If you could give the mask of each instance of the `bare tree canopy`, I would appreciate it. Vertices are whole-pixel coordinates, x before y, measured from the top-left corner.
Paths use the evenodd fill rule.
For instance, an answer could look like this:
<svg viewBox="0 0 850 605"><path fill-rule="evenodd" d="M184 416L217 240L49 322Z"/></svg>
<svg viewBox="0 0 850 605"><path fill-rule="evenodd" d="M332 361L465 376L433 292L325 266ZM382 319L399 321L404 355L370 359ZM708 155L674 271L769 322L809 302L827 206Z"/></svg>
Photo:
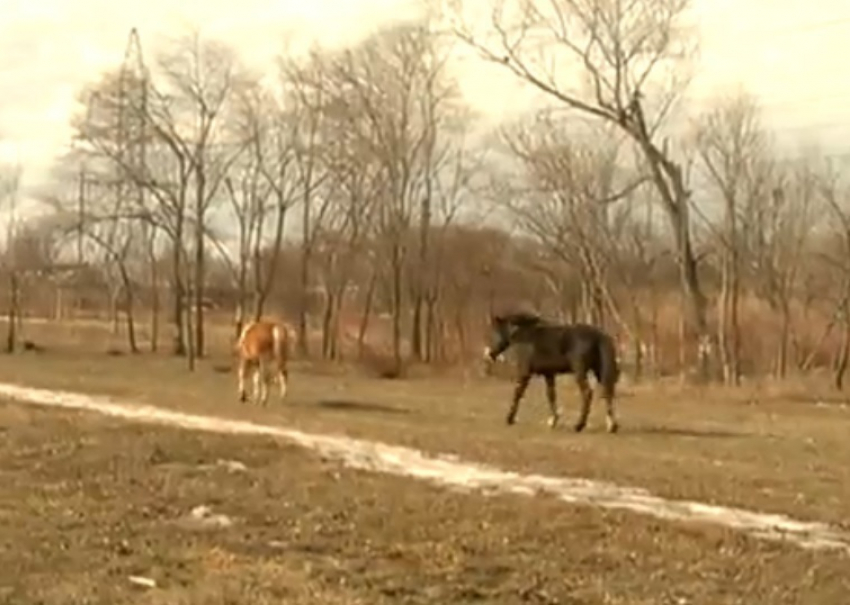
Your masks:
<svg viewBox="0 0 850 605"><path fill-rule="evenodd" d="M490 313L519 308L601 325L616 336L634 377L693 372L734 386L756 372L784 376L829 365L839 386L850 360L846 215L846 165L810 153L789 157L750 90L702 102L699 112L686 94L699 41L686 0L497 0L493 2L450 1L423 16L379 27L348 47L281 54L272 69L253 71L233 47L191 29L144 55L134 31L124 61L82 87L71 149L55 161L49 182L37 195L55 212L47 222L19 219L3 257L13 316L22 305L49 305L56 318L100 308L132 353L166 348L189 362L225 350L248 320L277 314L292 321L301 358L358 359L383 376L398 376L412 363L471 364ZM533 91L533 102L509 122L482 121L461 94L457 59L479 62L507 76L506 85ZM49 280L28 280L9 263L12 256L65 268Z"/></svg>

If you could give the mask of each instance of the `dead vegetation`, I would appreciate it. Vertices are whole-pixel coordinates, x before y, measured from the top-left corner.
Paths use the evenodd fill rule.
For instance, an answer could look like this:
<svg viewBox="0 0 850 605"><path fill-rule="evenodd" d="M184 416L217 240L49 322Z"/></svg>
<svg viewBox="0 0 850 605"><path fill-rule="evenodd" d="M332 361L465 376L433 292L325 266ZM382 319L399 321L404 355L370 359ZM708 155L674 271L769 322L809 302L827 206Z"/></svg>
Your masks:
<svg viewBox="0 0 850 605"><path fill-rule="evenodd" d="M673 129L669 111L683 101L693 38L681 29L686 0L640 0L630 3L520 0L481 28L470 26L462 3L448 2L442 14L377 29L352 48L283 56L266 74L243 66L238 50L194 31L143 55L134 31L125 61L80 90L72 151L56 161L51 181L35 192L21 192L19 167L0 167L0 211L9 217L0 256L0 298L7 338L0 380L115 396L145 403L387 441L531 472L578 476L644 487L660 495L743 507L845 525L850 490L846 373L850 362L850 192L847 165L811 150L793 155L779 145L748 93L721 99L682 130ZM130 426L0 404L0 602L19 603L442 603L839 603L850 593L840 557L755 541L718 528L681 526L538 499L464 497L400 479L353 473L276 443ZM506 432L500 406L508 404L505 366L483 381L479 359L487 317L507 309L530 308L559 319L597 323L616 335L628 375L621 388L623 430L615 446L594 427L579 439L543 429L543 392L532 386L516 427ZM290 404L263 409L236 404L233 347L239 327L262 314L285 318L298 332ZM452 76L455 44L470 48L539 92L544 106L486 134ZM23 193L37 195L48 212L23 218L18 210ZM565 415L578 413L568 389L561 389ZM536 42L551 42L540 62Z"/></svg>
<svg viewBox="0 0 850 605"><path fill-rule="evenodd" d="M356 361L374 377L399 378L418 366L473 370L488 313L525 306L552 316L600 324L615 334L633 378L695 376L732 386L770 376L783 379L827 371L840 389L850 351L846 317L846 166L810 152L791 159L762 121L758 104L746 93L723 99L683 130L671 130L670 109L683 98L694 38L681 31L687 1L642 0L616 11L617 3L542 3L522 0L493 13L494 21L473 28L461 2L413 21L382 27L350 49L314 49L299 58L285 54L269 73L253 73L235 50L194 30L142 56L139 36L132 32L125 61L80 91L73 150L57 161L52 180L36 193L50 210L38 219L9 221L0 294L7 302L8 350L17 349L25 317L66 321L96 319L112 323L111 352L165 352L194 360L223 354L245 320L266 314L284 317L296 327L299 356L330 364ZM470 49L540 92L543 106L481 137L479 122L459 91L452 67L458 47ZM576 86L570 69L549 73L537 59L529 40L549 40L548 58L575 68L585 85ZM12 211L19 196L17 171L7 170L0 193L4 207Z"/></svg>
<svg viewBox="0 0 850 605"><path fill-rule="evenodd" d="M0 458L4 459L0 514L0 603L200 603L214 605L249 600L253 603L518 603L682 603L710 605L754 600L780 604L840 603L850 591L841 557L752 539L711 526L665 524L637 516L567 505L553 499L456 494L399 478L342 470L336 464L271 440L203 435L162 428L116 424L100 418L0 403Z"/></svg>
<svg viewBox="0 0 850 605"><path fill-rule="evenodd" d="M624 386L619 407L622 431L614 444L604 433L604 406L594 405L586 437L576 438L568 429L552 431L546 428L547 410L542 385L531 385L517 425L508 430L503 421L511 388L501 380L428 375L414 366L405 380L380 381L359 371L344 371L338 364L328 369L298 362L291 366L287 403L263 407L238 404L234 375L215 372L217 361L203 360L194 374L187 375L181 365L167 358L105 357L101 354L59 350L34 362L25 356L9 359L0 368L0 381L113 396L123 400L169 407L177 410L281 424L315 433L337 433L452 454L514 470L590 478L646 488L664 497L681 498L786 514L805 519L845 523L844 512L850 481L844 460L850 453L846 439L850 410L845 400L811 383L785 384L784 388L742 385L733 395L724 390L684 388L676 383ZM566 421L578 415L578 400L569 384L558 395Z"/></svg>

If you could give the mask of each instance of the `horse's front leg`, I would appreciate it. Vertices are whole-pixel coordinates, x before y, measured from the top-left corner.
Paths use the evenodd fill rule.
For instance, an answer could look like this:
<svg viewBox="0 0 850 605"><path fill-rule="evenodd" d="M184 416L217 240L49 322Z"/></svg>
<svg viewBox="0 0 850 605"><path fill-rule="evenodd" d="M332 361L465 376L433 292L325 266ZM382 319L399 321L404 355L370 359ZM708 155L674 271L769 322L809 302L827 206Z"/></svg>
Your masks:
<svg viewBox="0 0 850 605"><path fill-rule="evenodd" d="M507 425L512 425L515 423L520 401L524 395L530 381L531 375L529 374L522 374L517 379L513 395L512 403L506 418Z"/></svg>
<svg viewBox="0 0 850 605"><path fill-rule="evenodd" d="M550 412L549 426L554 429L558 424L560 419L560 415L556 399L556 380L554 374L547 374L544 376L546 385L546 394Z"/></svg>

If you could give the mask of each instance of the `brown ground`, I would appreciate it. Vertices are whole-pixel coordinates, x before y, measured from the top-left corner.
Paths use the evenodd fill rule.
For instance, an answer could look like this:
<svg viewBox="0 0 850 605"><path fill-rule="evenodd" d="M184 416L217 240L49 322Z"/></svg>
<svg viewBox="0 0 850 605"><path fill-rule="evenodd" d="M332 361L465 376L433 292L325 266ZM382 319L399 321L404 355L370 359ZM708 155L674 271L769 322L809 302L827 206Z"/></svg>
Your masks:
<svg viewBox="0 0 850 605"><path fill-rule="evenodd" d="M806 552L790 546L757 541L720 528L669 524L637 516L569 506L548 498L495 497L456 494L410 480L341 469L298 449L266 439L216 436L121 423L91 415L37 409L3 402L0 406L2 485L0 492L0 604L191 604L282 603L297 604L468 603L655 604L797 603L809 605L846 603L850 590L846 559L834 554ZM202 527L185 520L188 512L201 504L234 520L232 527ZM134 587L129 576L152 578L157 588ZM231 470L217 461L237 459L247 470Z"/></svg>
<svg viewBox="0 0 850 605"><path fill-rule="evenodd" d="M22 591L49 590L42 600L15 593L7 602L82 603L69 590L87 594L95 602L119 603L139 595L125 580L132 573L155 576L162 586L136 602L201 603L382 603L747 603L850 603L846 555L807 553L793 546L765 543L714 527L668 523L642 517L569 506L542 498L460 496L413 481L338 470L268 440L194 435L162 429L133 427L56 412L35 412L14 406L1 409L3 479L0 540L7 560L0 570ZM533 384L515 427L502 425L511 386L500 380L415 379L385 382L351 374L320 374L295 364L287 403L272 398L267 409L237 403L234 376L212 370L223 361L206 362L191 376L180 362L149 357L112 357L62 348L2 358L0 381L100 393L177 409L284 424L311 431L342 433L460 455L514 469L601 479L648 488L660 495L775 512L850 527L850 410L843 402L811 394L790 398L740 392L682 392L676 389L624 388L620 405L623 432L613 437L603 433L603 409L596 408L587 434L547 430L542 385ZM241 519L235 528L199 533L177 528L171 521L200 503ZM567 378L559 390L567 425L575 418L577 394ZM245 474L199 468L220 458L239 459L250 467ZM42 508L90 512L90 516L57 516L46 526ZM72 557L68 545L83 540L85 557ZM22 558L6 551L37 542ZM51 572L65 579L46 581Z"/></svg>

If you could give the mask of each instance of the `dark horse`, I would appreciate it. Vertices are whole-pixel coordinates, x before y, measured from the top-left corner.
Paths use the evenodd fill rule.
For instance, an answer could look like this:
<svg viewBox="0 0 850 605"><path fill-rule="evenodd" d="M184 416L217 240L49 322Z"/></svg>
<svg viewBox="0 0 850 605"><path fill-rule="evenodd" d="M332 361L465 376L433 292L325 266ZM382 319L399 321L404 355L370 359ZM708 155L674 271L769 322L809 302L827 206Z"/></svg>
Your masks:
<svg viewBox="0 0 850 605"><path fill-rule="evenodd" d="M512 313L494 316L491 320L491 343L485 350L485 358L489 365L512 345L516 353L516 383L511 406L506 419L509 425L514 425L520 402L533 375L542 375L546 382L546 393L551 415L549 425L553 428L557 425L560 417L556 400L556 375L570 373L574 374L582 396L582 405L578 421L574 427L576 432L582 431L586 426L593 394L587 379L588 372L593 372L606 403L608 433L615 433L618 429L614 405L615 388L620 373L617 361L615 344L612 337L599 328L585 324L557 325L531 313Z"/></svg>

